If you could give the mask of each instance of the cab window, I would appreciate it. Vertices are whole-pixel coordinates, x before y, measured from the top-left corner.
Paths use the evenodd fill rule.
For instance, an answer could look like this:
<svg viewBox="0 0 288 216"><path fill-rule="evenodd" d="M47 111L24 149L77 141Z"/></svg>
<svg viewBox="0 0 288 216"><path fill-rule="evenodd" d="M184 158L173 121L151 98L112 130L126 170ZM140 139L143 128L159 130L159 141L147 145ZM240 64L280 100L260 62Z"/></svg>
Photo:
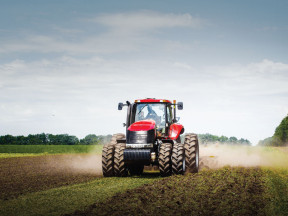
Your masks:
<svg viewBox="0 0 288 216"><path fill-rule="evenodd" d="M167 119L168 123L172 123L172 110L171 106L167 106Z"/></svg>

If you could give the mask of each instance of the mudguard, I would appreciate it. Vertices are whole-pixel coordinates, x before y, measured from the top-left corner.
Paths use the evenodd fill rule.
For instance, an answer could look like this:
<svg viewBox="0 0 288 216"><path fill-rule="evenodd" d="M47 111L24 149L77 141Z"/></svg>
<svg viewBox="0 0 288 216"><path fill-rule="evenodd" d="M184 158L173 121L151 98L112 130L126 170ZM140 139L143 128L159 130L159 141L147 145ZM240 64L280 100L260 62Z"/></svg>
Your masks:
<svg viewBox="0 0 288 216"><path fill-rule="evenodd" d="M183 125L175 123L173 124L171 124L169 130L169 138L175 140L184 132L184 128Z"/></svg>

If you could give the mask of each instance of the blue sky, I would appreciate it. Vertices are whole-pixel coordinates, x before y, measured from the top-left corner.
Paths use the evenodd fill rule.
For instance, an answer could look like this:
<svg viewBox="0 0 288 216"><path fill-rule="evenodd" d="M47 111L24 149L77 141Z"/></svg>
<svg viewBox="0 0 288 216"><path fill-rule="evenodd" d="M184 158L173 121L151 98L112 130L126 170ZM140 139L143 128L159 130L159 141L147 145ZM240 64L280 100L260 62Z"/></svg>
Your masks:
<svg viewBox="0 0 288 216"><path fill-rule="evenodd" d="M137 98L156 97L180 100L184 102L184 109L179 114L187 132L206 133L247 138L255 143L273 134L275 128L288 113L288 56L288 1L282 1L164 1L40 1L1 1L0 11L0 134L26 135L30 133L68 133L82 137L90 133L101 134L125 132L120 123L125 121L125 113L116 110L118 101L133 100Z"/></svg>

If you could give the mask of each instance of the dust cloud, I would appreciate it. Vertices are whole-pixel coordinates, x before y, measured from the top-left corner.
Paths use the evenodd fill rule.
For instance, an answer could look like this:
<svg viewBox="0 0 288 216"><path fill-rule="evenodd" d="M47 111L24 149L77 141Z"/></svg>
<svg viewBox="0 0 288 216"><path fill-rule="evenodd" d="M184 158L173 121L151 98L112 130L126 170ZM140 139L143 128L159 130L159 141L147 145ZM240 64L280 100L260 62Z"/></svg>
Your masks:
<svg viewBox="0 0 288 216"><path fill-rule="evenodd" d="M271 167L288 168L288 147L266 147L244 146L237 146L213 144L207 145L200 145L200 168L209 168L211 169L218 168L229 165L230 166L234 166L253 167L257 166L266 167Z"/></svg>
<svg viewBox="0 0 288 216"><path fill-rule="evenodd" d="M80 153L67 155L66 161L63 165L73 173L76 174L92 174L102 176L102 155L98 153L97 154L96 146L94 150L93 148L89 153Z"/></svg>
<svg viewBox="0 0 288 216"><path fill-rule="evenodd" d="M75 173L87 173L99 175L102 175L102 168L101 159L101 155L91 154L79 154L71 156L68 160L67 160L65 165L72 171Z"/></svg>
<svg viewBox="0 0 288 216"><path fill-rule="evenodd" d="M209 144L207 145L201 145L199 150L200 158L199 162L200 164L200 170L204 168L213 169L222 168L220 167L227 166L262 167L288 168L288 147L270 147L240 146L236 146L216 144ZM59 164L62 168L64 167L74 174L91 174L99 176L102 176L102 160L101 155L92 152L88 154L77 154L65 155L65 160L58 161L58 163L55 167L55 169L59 169ZM53 160L55 163L55 158Z"/></svg>

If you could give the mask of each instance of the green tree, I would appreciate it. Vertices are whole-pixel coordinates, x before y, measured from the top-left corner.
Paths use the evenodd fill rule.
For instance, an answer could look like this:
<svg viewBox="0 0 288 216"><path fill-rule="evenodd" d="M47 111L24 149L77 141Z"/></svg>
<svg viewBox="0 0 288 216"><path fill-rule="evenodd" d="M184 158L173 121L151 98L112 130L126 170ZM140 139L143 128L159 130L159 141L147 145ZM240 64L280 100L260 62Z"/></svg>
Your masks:
<svg viewBox="0 0 288 216"><path fill-rule="evenodd" d="M4 135L6 136L1 136L0 141L1 144L4 145L10 145L17 144L17 138L11 135Z"/></svg>
<svg viewBox="0 0 288 216"><path fill-rule="evenodd" d="M201 144L216 143L227 144L247 145L251 145L251 142L249 140L241 138L239 141L236 137L231 137L229 138L225 136L222 135L221 137L215 136L217 135L212 135L208 133L204 134L198 134L198 138L199 138Z"/></svg>
<svg viewBox="0 0 288 216"><path fill-rule="evenodd" d="M27 137L23 136L18 136L16 137L17 141L17 145L27 145L28 143L28 141Z"/></svg>
<svg viewBox="0 0 288 216"><path fill-rule="evenodd" d="M219 141L222 143L224 143L228 142L229 138L228 140L228 137L221 135L223 136L219 137Z"/></svg>
<svg viewBox="0 0 288 216"><path fill-rule="evenodd" d="M112 135L108 134L110 135L100 135L98 136L99 144L104 144L109 143L112 137Z"/></svg>
<svg viewBox="0 0 288 216"><path fill-rule="evenodd" d="M238 140L237 138L233 136L234 137L230 137L228 141L233 144L237 144Z"/></svg>
<svg viewBox="0 0 288 216"><path fill-rule="evenodd" d="M63 135L57 135L49 134L48 137L50 146L51 145L61 145L63 140Z"/></svg>
<svg viewBox="0 0 288 216"><path fill-rule="evenodd" d="M281 122L279 126L277 127L273 136L274 137L279 139L282 143L283 144L288 143L288 114Z"/></svg>
<svg viewBox="0 0 288 216"><path fill-rule="evenodd" d="M99 141L99 137L94 134L90 134L86 136L85 137L85 138L80 140L80 143L84 145L89 145L98 144L100 140Z"/></svg>
<svg viewBox="0 0 288 216"><path fill-rule="evenodd" d="M48 142L48 135L44 133L40 133L42 134L37 134L37 137L41 143L38 144L47 144Z"/></svg>
<svg viewBox="0 0 288 216"><path fill-rule="evenodd" d="M242 145L251 145L250 141L246 139L240 138L242 139L238 140L238 143Z"/></svg>
<svg viewBox="0 0 288 216"><path fill-rule="evenodd" d="M269 137L263 140L260 140L258 143L259 146L274 146L278 147L283 146L283 142L280 139L280 138L273 136L274 137Z"/></svg>
<svg viewBox="0 0 288 216"><path fill-rule="evenodd" d="M40 138L37 134L35 135L29 134L27 138L27 143L30 145L37 145L42 144L42 140Z"/></svg>

